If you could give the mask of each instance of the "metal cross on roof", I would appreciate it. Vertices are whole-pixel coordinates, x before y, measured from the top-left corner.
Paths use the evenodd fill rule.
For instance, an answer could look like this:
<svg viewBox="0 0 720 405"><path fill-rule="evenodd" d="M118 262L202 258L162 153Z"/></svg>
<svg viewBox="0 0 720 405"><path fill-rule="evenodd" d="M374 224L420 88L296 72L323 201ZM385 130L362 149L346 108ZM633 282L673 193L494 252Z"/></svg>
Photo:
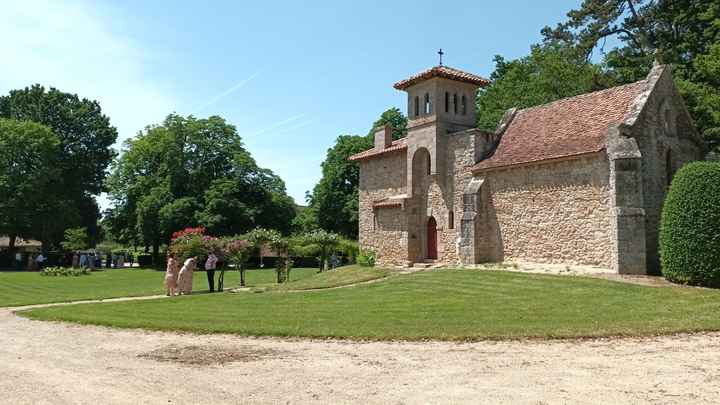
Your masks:
<svg viewBox="0 0 720 405"><path fill-rule="evenodd" d="M439 56L439 65L442 66L443 66L443 63L442 58L444 54L444 51L443 53L442 48L440 48L438 52Z"/></svg>

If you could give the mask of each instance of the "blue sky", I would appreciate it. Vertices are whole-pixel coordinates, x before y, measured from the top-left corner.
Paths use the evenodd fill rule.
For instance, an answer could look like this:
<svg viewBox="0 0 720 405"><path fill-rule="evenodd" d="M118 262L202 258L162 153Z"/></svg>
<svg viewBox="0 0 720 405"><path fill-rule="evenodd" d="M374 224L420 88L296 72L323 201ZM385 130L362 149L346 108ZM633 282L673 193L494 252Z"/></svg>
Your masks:
<svg viewBox="0 0 720 405"><path fill-rule="evenodd" d="M437 63L437 49L443 47L445 64L485 76L492 72L494 54L512 58L528 54L529 45L540 40L540 28L559 22L579 1L372 1L306 1L302 2L244 1L183 2L177 1L0 1L0 38L10 38L0 42L0 93L38 83L98 100L119 131L119 144L149 124L158 123L171 111L198 116L219 115L236 126L246 146L261 166L272 169L285 180L289 193L299 204L320 177L320 164L338 134L365 134L374 120L387 108L398 107L405 112L404 94L391 88L393 83Z"/></svg>

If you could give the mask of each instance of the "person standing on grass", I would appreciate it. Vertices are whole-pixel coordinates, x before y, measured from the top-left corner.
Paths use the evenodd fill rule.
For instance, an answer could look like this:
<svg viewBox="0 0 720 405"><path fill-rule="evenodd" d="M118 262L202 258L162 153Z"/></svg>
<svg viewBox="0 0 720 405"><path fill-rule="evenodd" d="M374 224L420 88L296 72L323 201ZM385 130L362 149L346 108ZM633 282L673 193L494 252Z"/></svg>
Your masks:
<svg viewBox="0 0 720 405"><path fill-rule="evenodd" d="M46 259L42 252L36 257L36 259L35 260L37 264L39 270L42 270L43 266Z"/></svg>
<svg viewBox="0 0 720 405"><path fill-rule="evenodd" d="M184 263L179 273L178 278L177 286L179 295L189 295L192 293L193 273L196 267L197 257L189 257Z"/></svg>
<svg viewBox="0 0 720 405"><path fill-rule="evenodd" d="M22 253L18 251L18 252L15 253L15 267L17 271L20 271L22 267Z"/></svg>
<svg viewBox="0 0 720 405"><path fill-rule="evenodd" d="M74 252L72 258L72 266L73 268L77 268L79 264L79 257L78 252Z"/></svg>
<svg viewBox="0 0 720 405"><path fill-rule="evenodd" d="M168 254L166 270L165 279L165 284L167 291L167 296L172 296L177 295L178 282L179 264L174 254Z"/></svg>
<svg viewBox="0 0 720 405"><path fill-rule="evenodd" d="M205 263L205 267L210 293L214 292L214 280L215 270L217 266L218 258L214 253L210 253Z"/></svg>

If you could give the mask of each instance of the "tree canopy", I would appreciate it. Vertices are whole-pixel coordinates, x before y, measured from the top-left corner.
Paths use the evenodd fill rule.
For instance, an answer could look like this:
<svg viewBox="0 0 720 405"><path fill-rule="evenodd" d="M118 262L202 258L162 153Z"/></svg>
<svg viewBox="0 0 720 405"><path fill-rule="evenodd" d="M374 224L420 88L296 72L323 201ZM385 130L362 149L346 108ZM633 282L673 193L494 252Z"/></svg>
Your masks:
<svg viewBox="0 0 720 405"><path fill-rule="evenodd" d="M54 167L58 171L53 171L52 184L53 206L36 213L40 224L33 236L43 241L44 245L58 246L63 237L65 228L77 226L86 226L93 241L98 237L97 220L99 216L99 210L93 196L103 191L107 169L115 154L111 147L117 137L117 131L103 113L98 102L80 98L74 94L62 92L54 88L47 90L38 84L31 87L11 91L7 96L0 96L0 117L22 121L32 121L49 127L59 141L59 151ZM60 216L56 215L59 211L64 213Z"/></svg>
<svg viewBox="0 0 720 405"><path fill-rule="evenodd" d="M716 147L720 141L720 82L718 74L720 63L720 4L715 0L685 0L663 1L631 0L585 0L578 9L568 12L568 19L554 28L546 27L542 30L545 43L560 43L578 51L588 60L598 48L603 54L603 66L608 73L612 74L618 83L628 83L645 78L654 60L674 66L675 79L698 129L711 147ZM620 44L604 54L606 41L611 38L619 40Z"/></svg>
<svg viewBox="0 0 720 405"><path fill-rule="evenodd" d="M510 108L525 108L550 102L559 99L605 88L611 86L614 82L600 67L587 61L583 55L572 49L555 44L541 45L532 46L530 55L510 61L499 55L495 56L495 71L491 74L492 83L479 91L477 100L478 106L478 127L490 131L494 131L504 112Z"/></svg>
<svg viewBox="0 0 720 405"><path fill-rule="evenodd" d="M28 238L37 236L42 224L43 214L50 209L57 208L54 203L55 182L59 173L58 163L60 147L60 141L47 126L28 121L20 121L0 118L0 196L0 234L10 235L11 248L16 237Z"/></svg>
<svg viewBox="0 0 720 405"><path fill-rule="evenodd" d="M269 170L260 168L245 148L235 128L220 117L214 116L204 119L170 114L161 125L151 126L125 143L122 155L113 163L113 170L108 182L114 207L110 213L110 226L116 238L127 243L133 241L139 244L152 247L156 253L160 245L169 242L172 232L186 227L200 225L215 235L230 235L245 232L257 226L271 227L287 233L295 213L293 201L286 193L283 181Z"/></svg>

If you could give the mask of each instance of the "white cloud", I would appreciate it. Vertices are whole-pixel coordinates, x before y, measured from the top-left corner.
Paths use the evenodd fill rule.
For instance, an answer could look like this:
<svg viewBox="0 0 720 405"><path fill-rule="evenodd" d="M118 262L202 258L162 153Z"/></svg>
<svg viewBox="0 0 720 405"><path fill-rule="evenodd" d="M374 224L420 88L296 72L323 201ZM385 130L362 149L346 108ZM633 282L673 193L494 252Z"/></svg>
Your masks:
<svg viewBox="0 0 720 405"><path fill-rule="evenodd" d="M146 76L147 66L152 62L152 53L138 46L124 33L126 16L118 10L102 10L96 2L72 2L33 0L29 1L0 1L0 58L0 93L4 94L12 89L25 87L37 83L99 101L104 112L118 129L120 142L126 138L133 136L146 125L158 122L175 108L173 100L158 90Z"/></svg>

